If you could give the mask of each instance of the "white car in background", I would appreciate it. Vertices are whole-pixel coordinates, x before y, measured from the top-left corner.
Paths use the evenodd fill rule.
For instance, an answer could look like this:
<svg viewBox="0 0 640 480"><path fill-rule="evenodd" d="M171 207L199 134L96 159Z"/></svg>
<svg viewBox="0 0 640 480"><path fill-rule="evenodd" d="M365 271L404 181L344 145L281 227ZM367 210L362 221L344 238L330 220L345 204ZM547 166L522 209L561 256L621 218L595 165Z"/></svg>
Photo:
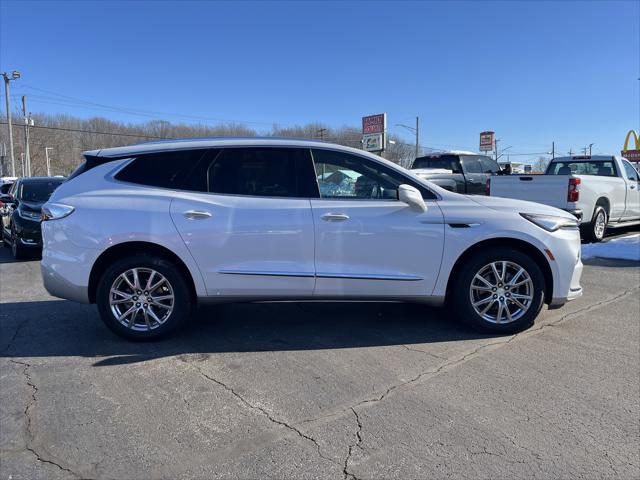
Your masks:
<svg viewBox="0 0 640 480"><path fill-rule="evenodd" d="M625 227L640 224L640 191L638 182L639 176L635 168L624 158L613 156L574 156L555 158L548 166L544 175L515 175L490 178L490 196L513 198L537 202L563 209L575 215L581 222L581 226L586 240L599 241L603 239L607 228Z"/></svg>
<svg viewBox="0 0 640 480"><path fill-rule="evenodd" d="M457 194L428 183L395 164L359 150L317 141L265 138L163 141L85 153L85 162L55 192L43 209L44 252L41 264L45 287L54 296L86 303L96 303L102 319L115 333L131 339L150 339L165 335L184 323L197 303L232 301L315 300L397 300L442 305L448 301L462 320L481 331L505 333L530 327L545 302L554 308L582 294L579 225L571 214L540 204Z"/></svg>

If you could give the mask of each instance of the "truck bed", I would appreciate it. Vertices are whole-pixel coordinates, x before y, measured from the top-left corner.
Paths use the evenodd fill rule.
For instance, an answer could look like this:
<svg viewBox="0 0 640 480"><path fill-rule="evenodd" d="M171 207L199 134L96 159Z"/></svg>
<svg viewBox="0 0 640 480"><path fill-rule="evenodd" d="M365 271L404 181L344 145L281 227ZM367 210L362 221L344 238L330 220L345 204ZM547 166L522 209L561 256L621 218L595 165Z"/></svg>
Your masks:
<svg viewBox="0 0 640 480"><path fill-rule="evenodd" d="M573 175L553 175L538 174L534 175L515 175L495 176L490 179L490 195L494 196L524 200L540 203L563 209L567 208L567 192L569 179L578 177Z"/></svg>

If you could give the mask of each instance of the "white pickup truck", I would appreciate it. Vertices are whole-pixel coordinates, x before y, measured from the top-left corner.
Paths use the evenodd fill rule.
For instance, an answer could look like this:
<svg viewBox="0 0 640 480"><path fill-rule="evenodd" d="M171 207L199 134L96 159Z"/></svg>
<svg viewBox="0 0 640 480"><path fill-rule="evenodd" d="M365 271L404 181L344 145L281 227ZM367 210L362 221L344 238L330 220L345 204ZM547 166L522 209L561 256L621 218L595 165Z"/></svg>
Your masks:
<svg viewBox="0 0 640 480"><path fill-rule="evenodd" d="M504 197L537 202L565 210L575 215L581 222L584 238L593 241L600 241L604 237L605 229L640 224L640 208L639 173L626 159L615 156L573 156L555 158L548 166L544 175L518 175L494 176L489 179L487 187L491 196Z"/></svg>

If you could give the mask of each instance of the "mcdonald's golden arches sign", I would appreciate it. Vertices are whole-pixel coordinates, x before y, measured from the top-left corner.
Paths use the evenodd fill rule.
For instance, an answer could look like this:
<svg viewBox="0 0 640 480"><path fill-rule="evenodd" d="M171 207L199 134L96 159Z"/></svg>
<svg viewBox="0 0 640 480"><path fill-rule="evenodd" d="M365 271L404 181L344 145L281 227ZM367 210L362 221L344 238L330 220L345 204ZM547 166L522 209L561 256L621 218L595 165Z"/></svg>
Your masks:
<svg viewBox="0 0 640 480"><path fill-rule="evenodd" d="M634 130L630 130L627 134L625 140L624 146L622 152L621 150L621 155L630 161L635 162L640 162L640 138ZM635 149L629 150L629 139L633 136L635 143Z"/></svg>

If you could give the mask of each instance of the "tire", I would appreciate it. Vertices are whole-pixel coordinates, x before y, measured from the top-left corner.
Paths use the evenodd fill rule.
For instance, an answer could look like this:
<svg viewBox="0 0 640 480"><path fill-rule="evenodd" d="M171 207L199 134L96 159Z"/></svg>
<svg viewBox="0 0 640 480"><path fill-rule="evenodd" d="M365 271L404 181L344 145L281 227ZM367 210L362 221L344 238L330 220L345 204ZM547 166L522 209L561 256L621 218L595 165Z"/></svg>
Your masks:
<svg viewBox="0 0 640 480"><path fill-rule="evenodd" d="M12 254L15 260L21 260L27 257L27 253L25 247L21 245L17 235L14 228L12 230L12 239L11 248Z"/></svg>
<svg viewBox="0 0 640 480"><path fill-rule="evenodd" d="M8 248L10 248L10 245L8 241L6 240L4 232L4 227L1 225L0 225L1 247Z"/></svg>
<svg viewBox="0 0 640 480"><path fill-rule="evenodd" d="M543 274L533 259L520 251L507 248L491 248L474 255L465 263L454 281L451 302L459 319L474 329L484 333L510 334L521 331L531 326L539 314L543 305L545 296L545 283ZM491 266L493 263L500 277L507 278L505 282L496 277ZM508 286L514 280L515 285ZM476 277L483 277L483 282ZM506 274L503 272L506 265Z"/></svg>
<svg viewBox="0 0 640 480"><path fill-rule="evenodd" d="M605 235L608 222L608 214L604 207L597 205L594 211L591 222L588 223L582 230L584 239L590 242L598 242L602 241Z"/></svg>
<svg viewBox="0 0 640 480"><path fill-rule="evenodd" d="M160 339L184 325L189 318L194 306L194 297L184 276L177 266L164 258L140 254L116 261L104 272L97 286L96 301L99 314L109 329L121 337L136 341L146 341ZM132 309L134 311L120 320L115 314L123 314ZM148 285L151 276L151 290L144 290ZM138 276L138 283L135 282L134 269ZM112 293L112 288L118 290L119 294ZM132 286L138 285L141 289L133 289Z"/></svg>

